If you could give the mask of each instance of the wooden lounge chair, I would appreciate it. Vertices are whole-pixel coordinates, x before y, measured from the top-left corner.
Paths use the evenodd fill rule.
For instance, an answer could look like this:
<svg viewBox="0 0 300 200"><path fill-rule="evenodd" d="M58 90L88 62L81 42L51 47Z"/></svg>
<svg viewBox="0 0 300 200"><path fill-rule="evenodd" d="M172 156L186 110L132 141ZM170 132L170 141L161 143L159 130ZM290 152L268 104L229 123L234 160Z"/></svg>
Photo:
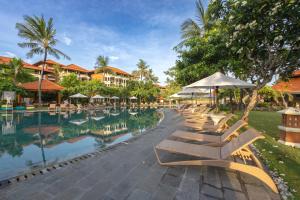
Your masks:
<svg viewBox="0 0 300 200"><path fill-rule="evenodd" d="M217 147L202 145L192 144L178 141L168 140L164 140L155 147L154 149L157 159L159 163L164 166L210 166L226 168L246 173L251 175L259 179L271 188L274 192L278 193L277 187L270 176L265 172L261 163L260 162L248 147L248 146L256 140L264 137L256 130L251 128L239 135L238 137L234 138L225 145L221 147ZM171 153L184 155L196 157L201 159L188 160L180 161L162 162L159 157L158 151L166 151ZM245 163L239 163L235 161L227 159L231 157L236 158L241 158ZM249 165L248 162L254 162L256 166Z"/></svg>
<svg viewBox="0 0 300 200"><path fill-rule="evenodd" d="M240 120L238 121L227 129L222 135L211 135L200 133L191 132L187 131L179 130L176 131L171 134L171 137L187 140L194 141L202 142L206 142L208 143L204 145L222 145L233 137L238 135L237 132L239 129L247 125L246 121Z"/></svg>
<svg viewBox="0 0 300 200"><path fill-rule="evenodd" d="M69 106L70 110L76 110L77 108L74 104L70 104Z"/></svg>
<svg viewBox="0 0 300 200"><path fill-rule="evenodd" d="M61 112L69 110L68 109L68 108L66 104L61 104L60 106L60 110Z"/></svg>
<svg viewBox="0 0 300 200"><path fill-rule="evenodd" d="M56 111L56 104L49 104L48 110L51 111Z"/></svg>
<svg viewBox="0 0 300 200"><path fill-rule="evenodd" d="M183 124L187 127L192 128L198 130L205 130L209 131L220 132L224 130L229 127L227 124L227 123L233 116L233 114L230 114L228 115L222 119L221 119L217 125L212 125L204 124L200 122L186 122Z"/></svg>

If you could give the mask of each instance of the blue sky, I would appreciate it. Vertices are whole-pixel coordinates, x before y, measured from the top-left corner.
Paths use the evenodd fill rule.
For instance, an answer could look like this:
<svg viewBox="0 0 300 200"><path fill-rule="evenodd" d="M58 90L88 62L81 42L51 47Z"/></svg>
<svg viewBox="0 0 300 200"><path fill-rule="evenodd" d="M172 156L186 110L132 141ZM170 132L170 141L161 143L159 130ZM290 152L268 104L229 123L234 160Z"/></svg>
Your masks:
<svg viewBox="0 0 300 200"><path fill-rule="evenodd" d="M26 58L27 49L22 49L16 44L23 40L17 36L17 31L15 27L16 22L23 22L23 15L44 15L46 18L53 17L57 33L57 37L61 42L56 46L72 58L70 61L62 59L58 61L65 64L75 63L88 69L93 69L97 55L104 55L110 57L110 65L124 70L130 72L136 68L136 64L139 58L144 59L152 68L163 84L165 80L164 72L175 63L176 55L172 48L180 42L180 25L186 18L195 16L195 0L80 0L14 0L0 0L0 5L1 9L0 16L0 55L9 56L15 55L31 63L41 59L41 56L36 56L30 59Z"/></svg>

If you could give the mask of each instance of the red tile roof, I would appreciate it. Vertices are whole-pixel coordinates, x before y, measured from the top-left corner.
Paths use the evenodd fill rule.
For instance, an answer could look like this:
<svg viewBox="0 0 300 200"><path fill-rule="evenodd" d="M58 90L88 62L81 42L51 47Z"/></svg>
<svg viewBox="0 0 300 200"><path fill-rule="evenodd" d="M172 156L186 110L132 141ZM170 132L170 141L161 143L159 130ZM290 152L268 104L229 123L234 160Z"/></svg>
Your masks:
<svg viewBox="0 0 300 200"><path fill-rule="evenodd" d="M39 127L28 127L21 129L26 133L35 134L39 133L43 135L44 136L50 135L54 133L59 133L57 132L61 129L60 128L59 126L51 125L41 125L40 129Z"/></svg>
<svg viewBox="0 0 300 200"><path fill-rule="evenodd" d="M107 67L104 67L104 69L110 70L115 73L118 74L128 76L132 76L132 75L120 69L113 67L109 66L105 66ZM92 70L89 72L93 72L96 70Z"/></svg>
<svg viewBox="0 0 300 200"><path fill-rule="evenodd" d="M47 59L46 62L46 64L53 65L58 65L64 67L66 66L62 64L54 61L50 59ZM39 65L43 64L43 63L42 59L41 61L39 61L33 64L34 65Z"/></svg>
<svg viewBox="0 0 300 200"><path fill-rule="evenodd" d="M293 72L293 76L300 76L300 70L297 70Z"/></svg>
<svg viewBox="0 0 300 200"><path fill-rule="evenodd" d="M41 71L41 67L38 67L30 64L23 61L22 60L23 64L23 67L27 69L29 69ZM13 59L9 57L0 56L0 64L7 64ZM50 70L44 69L45 72L53 72Z"/></svg>
<svg viewBox="0 0 300 200"><path fill-rule="evenodd" d="M42 91L46 92L53 91L60 91L64 89L65 88L55 83L48 80L42 80L42 84L41 87ZM33 81L35 82L30 82L21 84L20 87L21 87L27 90L36 91L38 90L38 81Z"/></svg>
<svg viewBox="0 0 300 200"><path fill-rule="evenodd" d="M74 64L69 64L71 65L68 65L64 67L61 68L73 71L77 71L85 73L88 73L90 71L79 66Z"/></svg>
<svg viewBox="0 0 300 200"><path fill-rule="evenodd" d="M285 82L283 81L279 82L273 86L271 87L275 90L284 92L288 92L294 94L300 94L300 76L296 77L292 77L289 81ZM297 70L296 72L298 73Z"/></svg>

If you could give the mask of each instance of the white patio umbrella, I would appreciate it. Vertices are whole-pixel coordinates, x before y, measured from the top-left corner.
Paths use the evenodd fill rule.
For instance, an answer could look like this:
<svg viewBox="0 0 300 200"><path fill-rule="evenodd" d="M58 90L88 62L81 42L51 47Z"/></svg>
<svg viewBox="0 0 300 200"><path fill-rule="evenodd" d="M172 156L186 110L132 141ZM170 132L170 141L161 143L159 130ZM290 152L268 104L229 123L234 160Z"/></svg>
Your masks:
<svg viewBox="0 0 300 200"><path fill-rule="evenodd" d="M138 98L134 96L133 96L128 99L132 100L137 100Z"/></svg>
<svg viewBox="0 0 300 200"><path fill-rule="evenodd" d="M183 88L180 92L177 93L180 95L196 95L201 96L199 95L209 94L209 89L194 88L184 87Z"/></svg>
<svg viewBox="0 0 300 200"><path fill-rule="evenodd" d="M100 95L96 95L90 98L95 99L103 99L106 98Z"/></svg>
<svg viewBox="0 0 300 200"><path fill-rule="evenodd" d="M223 74L219 72L217 72L212 75L186 86L188 88L198 88L215 89L216 101L216 106L218 106L218 97L217 99L218 89L221 88L250 88L256 86L253 84L251 84L241 80L226 76Z"/></svg>
<svg viewBox="0 0 300 200"><path fill-rule="evenodd" d="M253 84L251 84L241 80L226 76L223 74L219 72L216 72L216 73L212 75L186 86L186 88L206 88L208 89L217 87L222 88L250 88L256 86Z"/></svg>
<svg viewBox="0 0 300 200"><path fill-rule="evenodd" d="M83 98L88 98L88 97L79 93L69 96L69 98L78 98L76 99ZM78 100L77 99L77 101L78 101Z"/></svg>
<svg viewBox="0 0 300 200"><path fill-rule="evenodd" d="M116 100L120 99L118 98L120 97L114 96L110 98L114 100L114 106L116 106Z"/></svg>
<svg viewBox="0 0 300 200"><path fill-rule="evenodd" d="M116 100L120 98L116 96L112 96L114 97L111 97L111 99Z"/></svg>
<svg viewBox="0 0 300 200"><path fill-rule="evenodd" d="M79 93L72 95L68 98L88 98L88 97Z"/></svg>
<svg viewBox="0 0 300 200"><path fill-rule="evenodd" d="M99 99L104 99L106 98L100 95L96 95L92 97L91 98L91 102L94 102L94 100Z"/></svg>

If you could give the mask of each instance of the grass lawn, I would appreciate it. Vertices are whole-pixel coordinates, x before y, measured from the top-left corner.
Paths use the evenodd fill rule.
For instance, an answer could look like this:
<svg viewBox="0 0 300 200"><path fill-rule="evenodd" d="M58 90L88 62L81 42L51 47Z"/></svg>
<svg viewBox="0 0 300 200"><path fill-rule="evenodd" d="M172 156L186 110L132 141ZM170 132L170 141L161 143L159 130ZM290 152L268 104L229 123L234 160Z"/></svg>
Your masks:
<svg viewBox="0 0 300 200"><path fill-rule="evenodd" d="M272 171L277 171L284 180L287 183L291 190L296 190L296 192L292 192L295 198L296 199L300 199L300 149L295 148L280 144L277 140L279 139L279 130L277 127L281 122L281 115L276 112L271 112L251 111L249 118L249 125L260 131L264 133L265 139L256 142L254 146L259 149L263 156L263 159L268 161L267 164ZM238 113L239 117L242 114Z"/></svg>

